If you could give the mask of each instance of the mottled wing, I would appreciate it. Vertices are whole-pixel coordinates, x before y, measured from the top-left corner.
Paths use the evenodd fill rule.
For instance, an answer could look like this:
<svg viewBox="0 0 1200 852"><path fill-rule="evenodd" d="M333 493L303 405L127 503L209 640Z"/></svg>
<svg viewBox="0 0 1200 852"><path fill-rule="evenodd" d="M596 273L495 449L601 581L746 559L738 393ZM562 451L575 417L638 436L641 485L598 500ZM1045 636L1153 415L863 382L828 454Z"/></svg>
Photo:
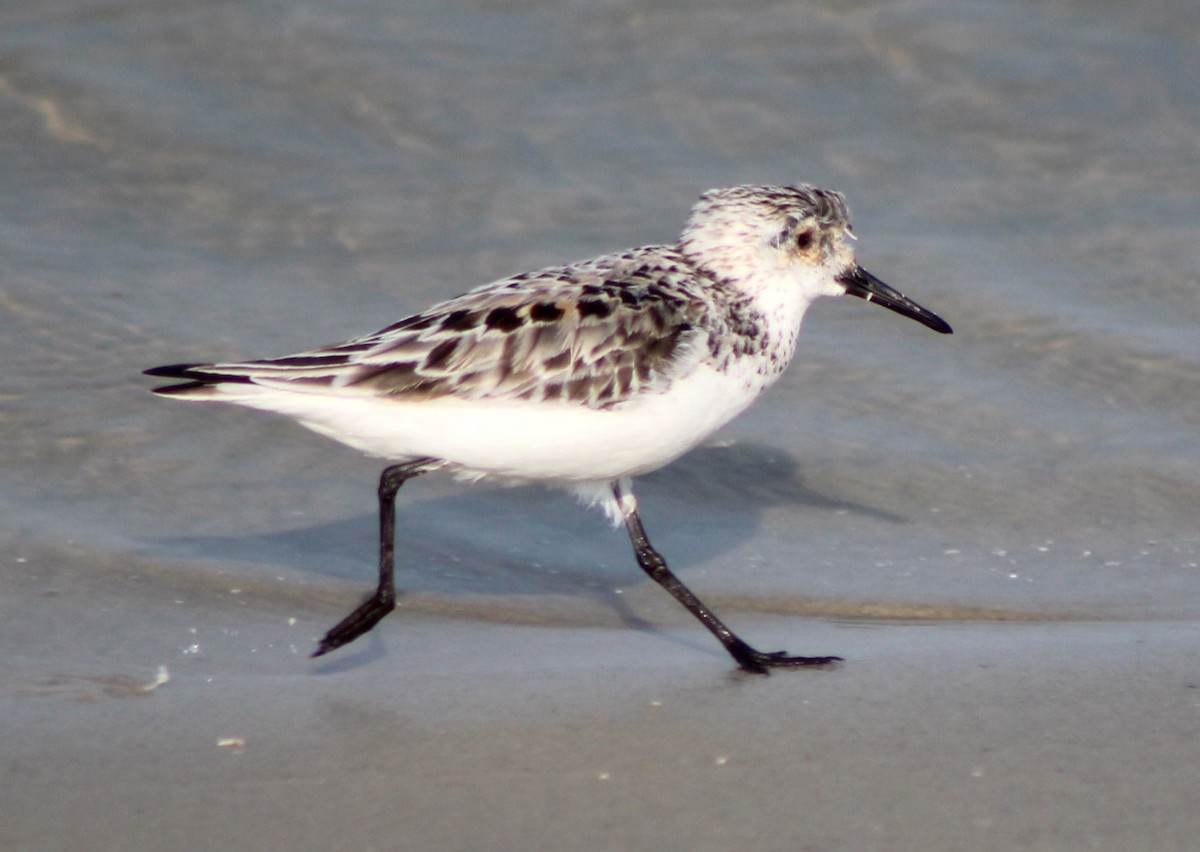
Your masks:
<svg viewBox="0 0 1200 852"><path fill-rule="evenodd" d="M374 334L329 347L276 359L191 369L187 379L237 381L320 392L325 387L407 399L453 396L468 399L563 401L601 409L617 405L651 388L663 390L689 362L707 304L691 285L694 276L686 261L669 249L654 246L571 266L544 270L489 284L394 324Z"/></svg>

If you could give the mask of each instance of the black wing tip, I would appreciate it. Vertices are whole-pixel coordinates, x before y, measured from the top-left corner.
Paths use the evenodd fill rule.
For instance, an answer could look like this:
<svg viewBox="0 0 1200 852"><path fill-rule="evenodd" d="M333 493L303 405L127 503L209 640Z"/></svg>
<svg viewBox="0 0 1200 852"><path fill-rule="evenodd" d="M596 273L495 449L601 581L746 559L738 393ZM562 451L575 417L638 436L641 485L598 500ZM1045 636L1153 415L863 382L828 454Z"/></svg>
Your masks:
<svg viewBox="0 0 1200 852"><path fill-rule="evenodd" d="M213 370L213 365L198 363L185 363L183 364L165 365L144 370L143 374L151 376L186 380L182 383L153 389L151 392L162 395L178 395L189 391L222 383L251 383L249 376L231 375Z"/></svg>
<svg viewBox="0 0 1200 852"><path fill-rule="evenodd" d="M181 396L211 384L191 371L207 365L196 363L186 363L160 366L143 370L143 374L149 376L189 380L182 383L152 388L151 392L157 395L168 396Z"/></svg>
<svg viewBox="0 0 1200 852"><path fill-rule="evenodd" d="M209 365L198 363L185 363L181 364L165 365L143 370L143 374L151 376L171 378L199 378L194 371Z"/></svg>

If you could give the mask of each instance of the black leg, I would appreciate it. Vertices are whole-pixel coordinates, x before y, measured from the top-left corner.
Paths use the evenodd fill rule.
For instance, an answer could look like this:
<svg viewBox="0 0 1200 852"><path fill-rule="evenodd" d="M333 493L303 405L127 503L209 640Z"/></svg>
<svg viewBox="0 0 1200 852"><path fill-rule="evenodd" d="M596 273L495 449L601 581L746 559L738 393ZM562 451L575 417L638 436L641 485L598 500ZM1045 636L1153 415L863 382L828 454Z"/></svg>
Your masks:
<svg viewBox="0 0 1200 852"><path fill-rule="evenodd" d="M320 642L312 657L318 657L347 644L369 631L395 607L394 573L395 496L402 484L409 479L435 468L438 462L432 459L419 459L414 461L388 467L381 474L378 488L380 520L379 578L377 589L373 596L357 608L328 632Z"/></svg>
<svg viewBox="0 0 1200 852"><path fill-rule="evenodd" d="M835 656L817 657L786 656L786 652L763 652L756 650L737 636L670 571L664 559L650 544L636 510L636 505L631 493L624 491L619 482L613 485L613 493L620 507L639 565L647 574L664 588L716 636L743 670L759 674L768 674L770 668L787 667L823 666L843 659Z"/></svg>

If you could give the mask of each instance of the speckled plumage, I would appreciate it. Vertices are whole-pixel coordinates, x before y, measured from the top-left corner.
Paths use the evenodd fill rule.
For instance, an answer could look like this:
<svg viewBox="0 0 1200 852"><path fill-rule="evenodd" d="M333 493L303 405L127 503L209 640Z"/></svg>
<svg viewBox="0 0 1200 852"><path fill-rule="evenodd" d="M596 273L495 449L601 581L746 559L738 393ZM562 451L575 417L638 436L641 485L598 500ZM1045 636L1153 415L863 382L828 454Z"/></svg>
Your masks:
<svg viewBox="0 0 1200 852"><path fill-rule="evenodd" d="M564 267L554 267L494 282L355 340L282 358L204 368L225 376L280 383L309 391L367 392L394 400L430 400L447 396L482 402L560 402L598 409L613 408L655 387L664 391L671 381L672 365L683 350L695 345L701 326L712 330L719 316L708 293L694 286L695 270L676 250L651 246Z"/></svg>

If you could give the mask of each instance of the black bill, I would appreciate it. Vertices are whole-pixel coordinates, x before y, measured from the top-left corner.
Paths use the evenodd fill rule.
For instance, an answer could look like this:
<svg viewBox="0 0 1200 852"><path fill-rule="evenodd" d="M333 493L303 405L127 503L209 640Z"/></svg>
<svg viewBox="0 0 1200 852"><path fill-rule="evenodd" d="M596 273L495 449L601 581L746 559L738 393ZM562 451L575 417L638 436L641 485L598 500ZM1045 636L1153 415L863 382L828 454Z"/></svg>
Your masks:
<svg viewBox="0 0 1200 852"><path fill-rule="evenodd" d="M952 333L952 329L948 323L871 274L861 267L856 265L836 278L846 289L846 293L880 305L919 322L938 332L946 334Z"/></svg>

